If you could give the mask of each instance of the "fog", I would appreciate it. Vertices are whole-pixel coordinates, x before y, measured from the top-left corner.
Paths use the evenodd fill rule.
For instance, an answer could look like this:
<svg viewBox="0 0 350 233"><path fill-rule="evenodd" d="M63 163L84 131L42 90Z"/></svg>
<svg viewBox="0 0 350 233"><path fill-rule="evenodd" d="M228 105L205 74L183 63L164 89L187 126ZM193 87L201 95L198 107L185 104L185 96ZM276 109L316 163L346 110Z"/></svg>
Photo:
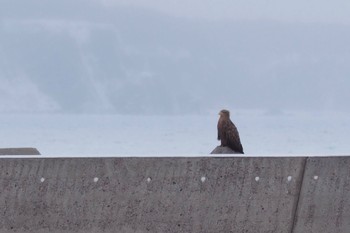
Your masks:
<svg viewBox="0 0 350 233"><path fill-rule="evenodd" d="M177 1L67 1L51 1L29 0L21 2L2 0L0 11L0 113L82 113L149 114L209 114L222 108L237 109L260 109L276 113L289 110L348 111L350 79L350 18L349 13L350 4L346 1L294 1L290 3L278 1L188 1L182 4Z"/></svg>

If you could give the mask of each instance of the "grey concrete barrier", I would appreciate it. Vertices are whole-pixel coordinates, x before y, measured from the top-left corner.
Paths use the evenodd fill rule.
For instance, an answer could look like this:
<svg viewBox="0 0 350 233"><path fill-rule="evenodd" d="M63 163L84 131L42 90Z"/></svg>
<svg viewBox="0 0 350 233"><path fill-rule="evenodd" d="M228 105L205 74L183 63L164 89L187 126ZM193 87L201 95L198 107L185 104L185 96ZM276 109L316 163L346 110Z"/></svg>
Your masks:
<svg viewBox="0 0 350 233"><path fill-rule="evenodd" d="M334 158L330 157L328 158L308 158L307 160L305 172L301 189L301 193L295 223L294 232L299 232L318 233L322 232L333 233L343 233L350 232L350 157L342 157Z"/></svg>
<svg viewBox="0 0 350 233"><path fill-rule="evenodd" d="M278 233L291 232L350 232L347 220L349 216L349 157L336 158L276 157L207 157L172 158L168 157L148 158L0 158L0 233L15 232L117 232L124 233L163 232L198 232L202 233L225 232L246 232L259 233L274 232Z"/></svg>
<svg viewBox="0 0 350 233"><path fill-rule="evenodd" d="M40 152L35 148L0 148L0 155L40 155Z"/></svg>

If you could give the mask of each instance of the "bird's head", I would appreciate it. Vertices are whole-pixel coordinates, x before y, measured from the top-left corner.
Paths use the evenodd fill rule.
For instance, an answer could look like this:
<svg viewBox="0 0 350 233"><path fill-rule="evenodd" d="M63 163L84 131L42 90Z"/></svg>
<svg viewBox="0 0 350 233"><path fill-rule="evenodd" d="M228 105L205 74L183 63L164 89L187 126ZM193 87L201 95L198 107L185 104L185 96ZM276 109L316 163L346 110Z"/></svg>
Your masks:
<svg viewBox="0 0 350 233"><path fill-rule="evenodd" d="M229 118L230 116L230 112L228 110L224 109L219 112L220 117L225 117Z"/></svg>

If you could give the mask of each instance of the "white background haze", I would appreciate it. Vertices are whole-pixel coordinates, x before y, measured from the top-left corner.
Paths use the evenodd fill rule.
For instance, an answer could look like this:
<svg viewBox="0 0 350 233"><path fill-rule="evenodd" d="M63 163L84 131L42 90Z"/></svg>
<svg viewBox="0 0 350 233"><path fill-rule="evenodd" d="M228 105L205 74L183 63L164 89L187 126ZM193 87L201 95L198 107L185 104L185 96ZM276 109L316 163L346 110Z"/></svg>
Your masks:
<svg viewBox="0 0 350 233"><path fill-rule="evenodd" d="M285 138L285 153L314 152L341 153L349 151L340 137L348 137L348 125L350 90L350 1L341 0L330 1L320 0L301 1L205 0L175 1L147 0L97 0L53 1L31 0L21 1L1 0L0 15L0 110L4 131L0 147L19 146L45 146L38 142L48 138L53 146L58 139L50 134L51 119L44 123L52 115L79 114L141 116L191 116L213 117L221 108L228 108L237 117L235 122L244 138L243 143L251 153L265 152L272 153L277 138ZM319 124L314 124L310 131L315 138L320 137L319 132L332 132L332 138L338 137L339 145L334 142L330 147L324 140L316 141L307 148L308 136L303 137L306 144L297 150L287 149L296 147L295 141L289 139L306 135L296 128L294 136L283 137L292 131L277 131L282 137L271 137L265 148L257 142L264 131L269 135L277 135L273 128L262 127L250 122L247 110L252 111L258 109L265 116L279 117L275 122L285 122L287 128L303 127L314 117ZM196 131L198 135L209 134L195 153L210 151L216 144L216 116L212 121L202 120L203 124L212 124L206 131ZM43 123L23 133L19 128L14 133L9 119L31 124L26 115L35 114ZM297 112L308 112L308 120L293 119ZM66 130L57 138L65 138L74 127L69 123ZM184 133L172 140L181 148ZM68 143L64 139L62 143L47 149L53 151ZM118 148L111 141L109 153L118 152ZM40 134L35 142L27 132ZM191 124L183 127L191 135ZM157 142L146 147L157 149ZM86 124L98 124L95 118ZM140 131L148 132L145 127L139 126ZM69 147L59 153L69 153ZM128 149L123 150L119 149L119 153L127 153ZM102 129L95 128L90 132L97 132ZM282 153L282 147L274 152ZM93 149L85 153L96 153ZM77 138L70 143L78 143ZM42 130L48 130L44 136ZM18 135L24 135L19 141ZM183 149L190 150L186 145ZM180 153L186 152L174 149Z"/></svg>
<svg viewBox="0 0 350 233"><path fill-rule="evenodd" d="M109 1L50 1L30 0L21 2L2 0L0 11L0 112L50 112L144 114L175 114L216 112L223 107L240 108L324 110L348 111L350 62L350 3L346 1L209 1L155 1Z"/></svg>

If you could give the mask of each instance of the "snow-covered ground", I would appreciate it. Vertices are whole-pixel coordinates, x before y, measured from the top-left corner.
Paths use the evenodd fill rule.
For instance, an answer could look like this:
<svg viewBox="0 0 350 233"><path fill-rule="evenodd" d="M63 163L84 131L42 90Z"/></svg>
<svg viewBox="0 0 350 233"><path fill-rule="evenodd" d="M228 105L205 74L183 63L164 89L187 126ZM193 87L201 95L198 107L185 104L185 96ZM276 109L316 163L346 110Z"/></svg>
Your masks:
<svg viewBox="0 0 350 233"><path fill-rule="evenodd" d="M216 126L218 118L216 114L204 116L200 115L182 116L132 116L110 115L0 115L0 147L36 147L43 155L66 156L72 155L79 156L89 155L98 156L127 156L198 155L209 154L219 143L216 139ZM350 115L346 114L319 112L302 112L268 113L261 111L238 111L231 116L240 133L242 143L246 154L255 155L350 155Z"/></svg>

